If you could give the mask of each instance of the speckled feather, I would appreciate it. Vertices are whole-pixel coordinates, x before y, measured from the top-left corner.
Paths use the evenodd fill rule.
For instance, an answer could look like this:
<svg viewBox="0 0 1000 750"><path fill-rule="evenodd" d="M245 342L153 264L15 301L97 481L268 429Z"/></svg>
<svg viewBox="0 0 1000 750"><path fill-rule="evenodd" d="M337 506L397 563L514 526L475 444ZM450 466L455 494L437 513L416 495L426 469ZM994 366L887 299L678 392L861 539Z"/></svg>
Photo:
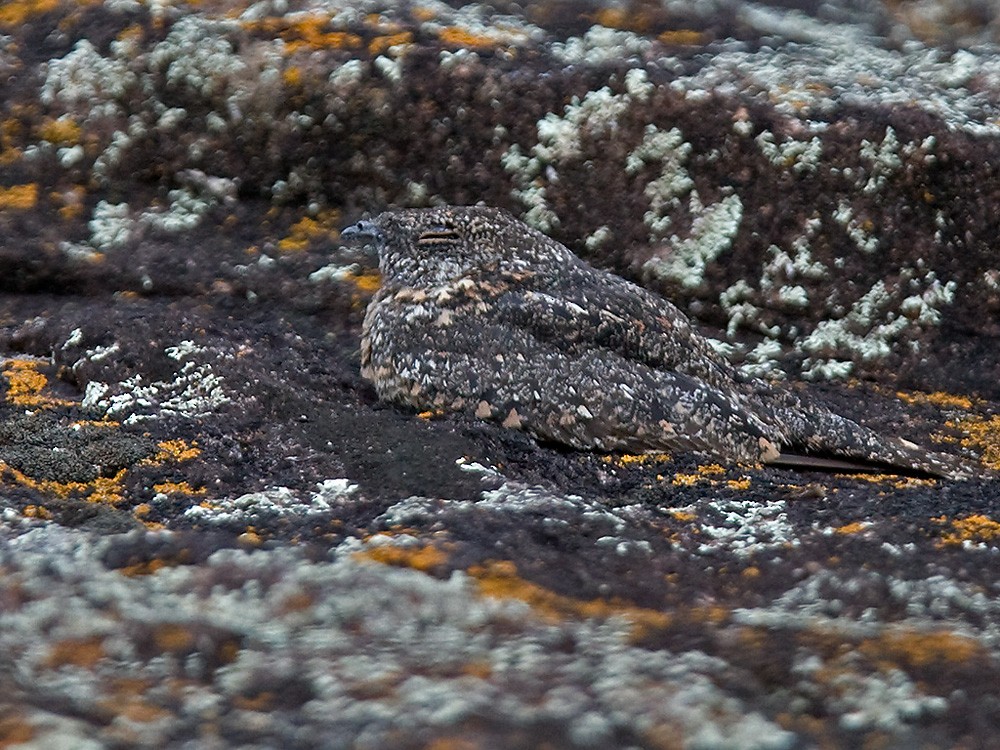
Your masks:
<svg viewBox="0 0 1000 750"><path fill-rule="evenodd" d="M882 436L819 405L805 404L795 394L777 385L744 377L710 347L680 310L662 298L619 277L591 267L560 244L495 208L450 207L430 209L390 211L346 229L343 236L374 243L384 283L367 308L362 336L362 372L383 399L423 409L460 410L530 432L537 437L582 449L627 452L693 450L723 460L823 467L823 459L889 466L941 476L960 476L965 472L957 458L929 453L908 442Z"/></svg>

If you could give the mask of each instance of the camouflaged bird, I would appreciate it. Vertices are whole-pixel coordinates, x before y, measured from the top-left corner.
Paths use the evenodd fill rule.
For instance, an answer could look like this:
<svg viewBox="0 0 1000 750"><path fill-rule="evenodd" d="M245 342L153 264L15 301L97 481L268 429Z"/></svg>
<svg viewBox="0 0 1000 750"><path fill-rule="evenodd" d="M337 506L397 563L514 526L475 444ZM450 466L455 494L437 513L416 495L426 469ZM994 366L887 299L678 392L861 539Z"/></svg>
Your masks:
<svg viewBox="0 0 1000 750"><path fill-rule="evenodd" d="M383 283L366 310L361 349L363 376L372 382L380 398L418 408L464 411L575 448L608 452L693 451L734 462L757 462L832 470L890 467L936 476L958 477L964 473L957 457L932 454L907 441L882 436L823 407L805 403L784 387L744 376L717 353L678 308L642 287L588 265L564 246L497 209L482 207L448 207L391 211L343 230L343 240L370 244L377 250Z"/></svg>

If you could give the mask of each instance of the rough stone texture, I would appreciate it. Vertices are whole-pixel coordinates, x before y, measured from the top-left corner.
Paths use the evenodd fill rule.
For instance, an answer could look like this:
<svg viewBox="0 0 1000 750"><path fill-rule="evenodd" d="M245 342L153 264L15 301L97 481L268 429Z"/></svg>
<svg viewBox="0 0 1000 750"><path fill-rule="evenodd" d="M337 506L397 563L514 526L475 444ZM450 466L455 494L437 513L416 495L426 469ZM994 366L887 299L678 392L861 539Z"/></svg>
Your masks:
<svg viewBox="0 0 1000 750"><path fill-rule="evenodd" d="M169 2L13 0L0 8L0 746L33 747L645 747L990 746L1000 717L1000 496L985 468L1000 468L998 193L1000 186L1000 58L992 3L838 1L809 16L785 2L497 3L491 8L434 2ZM508 208L592 260L667 294L751 372L810 384L836 410L880 430L980 460L984 475L966 483L812 474L701 463L692 455L637 457L568 452L490 424L381 407L358 373L360 316L379 279L339 247L337 229L369 210L480 201Z"/></svg>

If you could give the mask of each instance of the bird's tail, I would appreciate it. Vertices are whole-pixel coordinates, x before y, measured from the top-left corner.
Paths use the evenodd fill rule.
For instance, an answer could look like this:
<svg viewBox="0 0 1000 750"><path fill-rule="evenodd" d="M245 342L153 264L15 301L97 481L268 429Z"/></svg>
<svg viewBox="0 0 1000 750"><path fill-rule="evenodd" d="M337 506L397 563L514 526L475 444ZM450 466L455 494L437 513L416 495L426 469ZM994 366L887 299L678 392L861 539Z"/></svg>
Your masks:
<svg viewBox="0 0 1000 750"><path fill-rule="evenodd" d="M880 472L952 479L970 479L983 471L959 456L930 451L906 440L882 435L854 421L836 414L817 404L803 405L796 395L785 391L769 416L780 434L781 455L770 463L804 469L812 468L829 471Z"/></svg>

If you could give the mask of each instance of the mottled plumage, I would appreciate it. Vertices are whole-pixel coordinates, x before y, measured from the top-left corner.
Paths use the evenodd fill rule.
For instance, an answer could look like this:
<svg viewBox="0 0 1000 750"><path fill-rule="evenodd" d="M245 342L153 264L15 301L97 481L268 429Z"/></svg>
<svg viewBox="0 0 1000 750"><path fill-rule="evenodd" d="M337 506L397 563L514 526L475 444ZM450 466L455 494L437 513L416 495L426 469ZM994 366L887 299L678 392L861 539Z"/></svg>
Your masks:
<svg viewBox="0 0 1000 750"><path fill-rule="evenodd" d="M676 307L648 290L586 264L562 245L495 208L449 207L430 209L390 211L345 229L343 238L369 242L377 249L383 284L368 307L363 326L362 374L373 383L381 398L423 409L459 410L580 449L630 452L692 450L725 460L839 468L868 464L892 466L944 477L961 474L959 460L927 452L906 441L881 436L822 407L803 403L795 394L779 386L743 376L712 348Z"/></svg>

